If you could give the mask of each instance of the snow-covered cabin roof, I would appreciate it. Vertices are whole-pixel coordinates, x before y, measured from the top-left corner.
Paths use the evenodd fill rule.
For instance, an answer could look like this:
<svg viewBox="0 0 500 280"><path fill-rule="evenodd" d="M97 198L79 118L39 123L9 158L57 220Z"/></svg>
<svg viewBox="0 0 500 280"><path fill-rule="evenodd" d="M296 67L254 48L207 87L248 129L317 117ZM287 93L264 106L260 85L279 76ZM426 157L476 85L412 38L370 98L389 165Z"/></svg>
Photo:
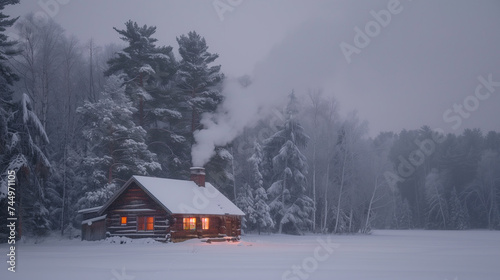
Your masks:
<svg viewBox="0 0 500 280"><path fill-rule="evenodd" d="M172 214L194 214L217 215L234 215L241 216L245 215L239 208L220 192L211 184L207 182L204 187L199 187L194 181L169 179L134 175L100 210L101 215L120 194L124 192L133 181L142 189L152 197L159 205Z"/></svg>
<svg viewBox="0 0 500 280"><path fill-rule="evenodd" d="M101 206L97 206L99 207L95 207L83 209L77 211L77 213L82 214L92 213L97 212L103 207Z"/></svg>
<svg viewBox="0 0 500 280"><path fill-rule="evenodd" d="M81 223L82 225L85 224L89 225L89 226L93 224L91 223L98 221L103 220L105 219L107 215L101 215L103 216L96 217L82 221Z"/></svg>

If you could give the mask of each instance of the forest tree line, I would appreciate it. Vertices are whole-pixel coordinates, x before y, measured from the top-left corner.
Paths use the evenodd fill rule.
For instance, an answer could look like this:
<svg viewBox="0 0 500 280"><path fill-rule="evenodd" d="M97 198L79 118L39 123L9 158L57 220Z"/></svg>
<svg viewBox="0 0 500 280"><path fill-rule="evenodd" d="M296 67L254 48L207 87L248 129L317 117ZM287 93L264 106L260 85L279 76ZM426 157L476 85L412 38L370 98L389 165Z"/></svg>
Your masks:
<svg viewBox="0 0 500 280"><path fill-rule="evenodd" d="M79 209L102 205L131 175L145 175L188 180L194 131L204 128L200 121L205 112L214 112L224 99L222 92L225 77L217 63L218 55L210 52L204 38L194 31L178 36L176 47L159 45L155 38L156 28L129 21L123 26L114 28L123 45L96 46L92 40L82 43L52 20L37 18L31 14L18 19L0 17L1 79L0 135L1 207L7 209L6 187L8 170L17 170L16 205L19 209L20 233L41 236L52 230L75 236L80 226ZM368 137L368 126L353 113L340 117L335 99L317 90L297 94L290 89L286 105L273 111L271 116L245 131L227 146L216 148L216 155L206 164L207 178L245 212L244 231L300 234L304 232L367 233L373 228L424 228L435 229L500 228L500 134L492 131L484 134L478 129L467 129L461 134L437 135L427 126L414 130L381 133L375 138ZM19 39L14 42L5 35L5 29L12 25ZM238 80L243 87L251 85L251 78L243 77ZM2 221L6 220L6 211L0 211ZM1 1L2 6L19 1ZM431 144L426 140L437 138L441 140ZM406 173L398 170L403 163Z"/></svg>

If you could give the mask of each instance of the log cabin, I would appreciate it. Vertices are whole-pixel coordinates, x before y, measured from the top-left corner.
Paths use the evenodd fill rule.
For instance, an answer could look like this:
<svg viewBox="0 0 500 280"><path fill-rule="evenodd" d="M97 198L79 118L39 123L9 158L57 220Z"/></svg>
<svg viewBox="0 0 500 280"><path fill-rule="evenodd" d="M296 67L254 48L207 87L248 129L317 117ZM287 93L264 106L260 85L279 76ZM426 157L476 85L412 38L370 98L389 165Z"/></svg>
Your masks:
<svg viewBox="0 0 500 280"><path fill-rule="evenodd" d="M83 218L82 225L82 240L98 240L114 236L122 236L132 238L151 238L161 241L181 241L193 238L218 237L238 237L241 233L241 219L244 213L226 197L211 184L205 181L205 172L203 168L193 167L191 171L191 180L178 180L133 175L103 206L79 210Z"/></svg>

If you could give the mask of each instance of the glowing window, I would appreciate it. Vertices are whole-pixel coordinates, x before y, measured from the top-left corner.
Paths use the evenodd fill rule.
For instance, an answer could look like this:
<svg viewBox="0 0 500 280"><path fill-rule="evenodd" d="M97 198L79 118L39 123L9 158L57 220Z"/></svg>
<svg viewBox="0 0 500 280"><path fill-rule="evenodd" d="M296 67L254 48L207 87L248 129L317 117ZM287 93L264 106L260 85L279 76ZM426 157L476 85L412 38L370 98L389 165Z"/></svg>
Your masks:
<svg viewBox="0 0 500 280"><path fill-rule="evenodd" d="M146 230L150 231L154 230L154 217L147 217L147 221Z"/></svg>
<svg viewBox="0 0 500 280"><path fill-rule="evenodd" d="M209 228L209 218L202 218L202 229L204 230L208 230Z"/></svg>
<svg viewBox="0 0 500 280"><path fill-rule="evenodd" d="M195 230L196 228L196 218L183 218L183 226L184 230Z"/></svg>
<svg viewBox="0 0 500 280"><path fill-rule="evenodd" d="M121 225L126 225L127 223L127 217L121 217Z"/></svg>
<svg viewBox="0 0 500 280"><path fill-rule="evenodd" d="M137 230L140 231L145 231L145 230L149 231L153 231L154 229L154 217L143 217L141 216L137 218Z"/></svg>

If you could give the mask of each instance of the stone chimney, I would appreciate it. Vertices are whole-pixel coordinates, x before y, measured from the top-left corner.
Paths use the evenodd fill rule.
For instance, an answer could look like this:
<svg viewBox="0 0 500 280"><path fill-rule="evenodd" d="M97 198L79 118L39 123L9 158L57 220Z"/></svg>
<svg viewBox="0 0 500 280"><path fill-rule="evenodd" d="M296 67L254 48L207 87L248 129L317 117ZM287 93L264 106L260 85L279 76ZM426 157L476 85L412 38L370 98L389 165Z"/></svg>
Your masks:
<svg viewBox="0 0 500 280"><path fill-rule="evenodd" d="M191 167L190 170L191 174L190 177L191 181L195 182L199 187L205 187L205 169L202 167Z"/></svg>

